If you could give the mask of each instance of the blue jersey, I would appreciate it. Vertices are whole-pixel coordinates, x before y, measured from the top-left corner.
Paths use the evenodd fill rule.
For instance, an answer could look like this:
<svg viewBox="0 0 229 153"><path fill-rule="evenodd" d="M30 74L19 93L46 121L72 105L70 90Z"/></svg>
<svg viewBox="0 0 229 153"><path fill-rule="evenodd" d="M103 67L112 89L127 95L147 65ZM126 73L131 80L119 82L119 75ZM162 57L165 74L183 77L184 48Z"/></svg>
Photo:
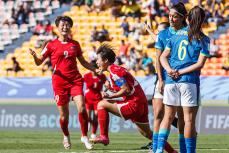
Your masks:
<svg viewBox="0 0 229 153"><path fill-rule="evenodd" d="M179 30L170 40L167 44L166 49L170 50L170 57L168 61L172 69L176 69L177 70L185 68L196 63L197 63L200 54L202 54L205 56L209 57L209 51L210 41L209 37L205 36L200 40L192 40L192 42L189 42L188 37L188 28L184 28L186 29ZM173 83L184 82L193 83L199 85L199 78L200 72L199 70L186 74L182 75L177 79L173 80L170 76L166 76L165 83L169 84Z"/></svg>
<svg viewBox="0 0 229 153"><path fill-rule="evenodd" d="M169 27L167 28L164 30L163 30L160 32L159 33L156 40L155 44L155 48L161 51L162 52L163 52L165 48L167 43L171 37L175 34L176 34L176 32L173 28Z"/></svg>
<svg viewBox="0 0 229 153"><path fill-rule="evenodd" d="M162 52L163 52L166 46L166 45L171 37L175 34L176 34L176 32L173 28L169 27L167 28L164 30L163 30L160 32L159 33L156 40L155 45L154 47ZM166 72L163 68L162 70L162 78L164 81L166 74Z"/></svg>

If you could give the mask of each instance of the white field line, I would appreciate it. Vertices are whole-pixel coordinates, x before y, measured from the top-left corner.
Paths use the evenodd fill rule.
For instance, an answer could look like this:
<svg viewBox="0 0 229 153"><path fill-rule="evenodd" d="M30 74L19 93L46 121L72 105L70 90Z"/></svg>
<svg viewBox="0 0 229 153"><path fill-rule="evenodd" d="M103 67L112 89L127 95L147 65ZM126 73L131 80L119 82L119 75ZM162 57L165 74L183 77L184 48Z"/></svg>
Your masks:
<svg viewBox="0 0 229 153"><path fill-rule="evenodd" d="M103 150L99 151L97 150L95 151L78 151L74 152L76 151L70 152L57 152L60 153L123 153L138 152L147 152L147 153L150 151L148 150L107 150L101 151ZM202 150L217 151L228 151L229 149L229 148L218 148L218 149L216 148L212 149L203 148L199 149L196 150Z"/></svg>

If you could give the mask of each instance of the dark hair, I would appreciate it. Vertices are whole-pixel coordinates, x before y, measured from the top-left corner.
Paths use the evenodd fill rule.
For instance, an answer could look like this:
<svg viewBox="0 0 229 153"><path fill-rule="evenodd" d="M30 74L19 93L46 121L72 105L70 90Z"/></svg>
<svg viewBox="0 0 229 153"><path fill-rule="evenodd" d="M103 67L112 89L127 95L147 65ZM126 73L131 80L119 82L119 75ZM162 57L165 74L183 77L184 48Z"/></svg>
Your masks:
<svg viewBox="0 0 229 153"><path fill-rule="evenodd" d="M113 47L108 44L103 44L98 48L97 53L97 55L100 55L103 60L107 59L109 62L110 63L114 63L116 58L116 55L114 51Z"/></svg>
<svg viewBox="0 0 229 153"><path fill-rule="evenodd" d="M188 38L190 42L194 39L200 40L204 35L201 29L202 23L204 22L205 16L205 11L201 8L199 6L195 6L195 7L191 9L188 15L189 26L188 37Z"/></svg>
<svg viewBox="0 0 229 153"><path fill-rule="evenodd" d="M172 6L171 6L170 10L171 9L177 10L176 11L180 16L184 17L183 25L187 26L185 25L187 25L185 18L185 17L187 14L188 13L186 9L184 4L181 2L178 3Z"/></svg>
<svg viewBox="0 0 229 153"><path fill-rule="evenodd" d="M72 28L73 24L73 20L68 16L58 16L55 21L55 25L58 27L60 21L68 22Z"/></svg>

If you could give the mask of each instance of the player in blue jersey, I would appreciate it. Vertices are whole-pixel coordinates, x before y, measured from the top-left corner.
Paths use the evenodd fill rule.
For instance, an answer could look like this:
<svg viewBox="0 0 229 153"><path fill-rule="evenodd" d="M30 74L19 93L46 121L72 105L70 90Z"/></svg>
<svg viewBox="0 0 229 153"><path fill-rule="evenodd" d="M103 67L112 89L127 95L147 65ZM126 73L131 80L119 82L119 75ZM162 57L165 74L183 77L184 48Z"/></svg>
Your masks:
<svg viewBox="0 0 229 153"><path fill-rule="evenodd" d="M156 52L156 67L157 71L158 79L155 90L153 102L154 122L154 129L152 149L155 153L157 149L158 136L160 125L163 118L164 110L163 97L164 85L164 81L166 73L166 72L162 67L160 61L160 57L165 48L167 43L173 35L175 35L177 31L181 29L186 27L186 18L187 12L185 7L183 3L180 2L170 8L169 16L169 20L170 26L160 32L159 33L155 44ZM183 132L184 123L182 118L180 117L179 123L180 151L181 153L185 152L185 148ZM173 121L173 126L177 127L177 120L176 117ZM178 116L183 116L183 114L182 110L178 112ZM164 146L167 147L167 144Z"/></svg>
<svg viewBox="0 0 229 153"><path fill-rule="evenodd" d="M184 114L184 123L185 121L184 133L186 149L187 153L196 153L196 134L195 121L199 105L198 101L199 93L199 78L200 70L204 65L206 60L209 55L209 49L210 39L202 33L201 28L203 22L205 18L205 12L201 7L196 6L189 11L188 18L189 26L186 28L178 31L170 40L167 44L165 50L162 54L160 58L161 64L165 69L167 73L165 80L164 97L163 102L165 105L165 112L164 117L160 126L158 142L158 147L156 153L162 153L166 141L170 132L171 123L175 115L177 107L182 106Z"/></svg>

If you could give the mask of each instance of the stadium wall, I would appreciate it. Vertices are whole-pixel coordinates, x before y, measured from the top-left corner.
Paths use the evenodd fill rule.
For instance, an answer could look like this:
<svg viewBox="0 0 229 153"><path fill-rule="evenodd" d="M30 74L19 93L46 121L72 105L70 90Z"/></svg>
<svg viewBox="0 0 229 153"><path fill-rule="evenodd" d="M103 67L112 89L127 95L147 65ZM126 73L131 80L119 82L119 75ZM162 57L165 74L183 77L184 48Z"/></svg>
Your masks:
<svg viewBox="0 0 229 153"><path fill-rule="evenodd" d="M59 115L57 109L56 109L51 86L51 80L50 76L45 78L0 78L0 130L59 130ZM219 106L214 107L203 105L205 106L200 108L196 123L197 125L198 133L227 134L229 133L229 118L228 107L224 107L229 105L228 101L229 91L229 82L228 77L201 77L201 98L204 103L213 103ZM120 118L111 115L110 124L110 131L114 133L121 131L126 131L130 132L136 130L136 127L129 121L124 121ZM149 99L149 101L152 97L154 89L154 85L156 78L155 76L150 76L148 77L137 77L137 79L140 83ZM80 130L75 106L70 103L70 119L69 126L72 132ZM153 120L152 106L149 106L149 119L152 126ZM225 105L223 107L219 105ZM173 131L177 131L174 128Z"/></svg>
<svg viewBox="0 0 229 153"><path fill-rule="evenodd" d="M59 115L57 110L55 106L49 105L32 105L30 104L20 105L0 105L0 130L33 130L31 131L42 130L46 131L49 130L59 130ZM229 117L228 108L222 107L209 107L201 107L198 115L196 124L198 133L211 134L229 134ZM110 115L110 124L109 128L111 133L126 132L131 132L136 131L136 126L130 121L125 121L122 119L113 115ZM71 104L70 109L69 127L72 132L76 131L80 131L80 126L78 121L78 117L75 106ZM153 119L152 106L149 106L149 119L151 127L153 126ZM175 129L171 129L175 132L179 132Z"/></svg>
<svg viewBox="0 0 229 153"><path fill-rule="evenodd" d="M51 78L49 77L26 78L7 78L4 77L0 78L0 102L2 98L3 99L11 99L15 100L20 99L32 99L36 100L45 99L53 99L53 94L51 84ZM220 103L228 103L229 95L229 77L216 76L213 76L209 77L201 77L201 84L200 88L201 94L201 99L203 102L210 101L214 101ZM146 77L137 77L138 82L140 83L144 91L148 98L149 99L151 99L153 95L155 86L156 76L148 76Z"/></svg>

